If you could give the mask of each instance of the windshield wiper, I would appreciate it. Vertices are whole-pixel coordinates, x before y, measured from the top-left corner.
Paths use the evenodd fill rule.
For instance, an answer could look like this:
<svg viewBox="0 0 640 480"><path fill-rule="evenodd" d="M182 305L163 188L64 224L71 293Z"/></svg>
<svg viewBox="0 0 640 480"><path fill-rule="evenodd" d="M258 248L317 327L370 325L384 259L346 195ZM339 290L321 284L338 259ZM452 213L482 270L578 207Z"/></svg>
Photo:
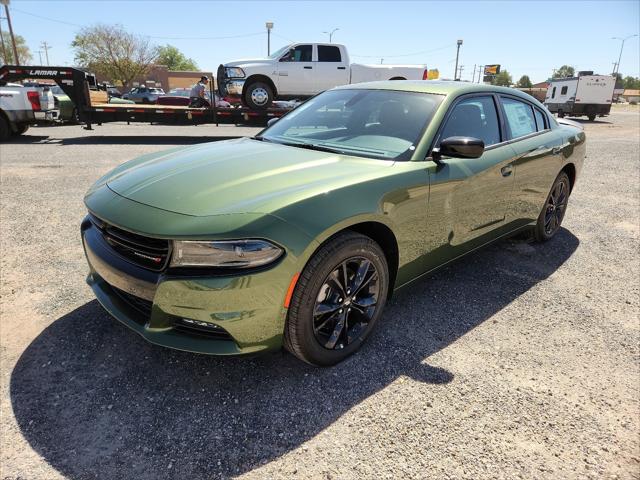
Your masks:
<svg viewBox="0 0 640 480"><path fill-rule="evenodd" d="M340 149L330 147L319 144L315 144L300 142L301 143L287 142L278 142L284 145L302 148L311 150L322 151L332 153L345 154L345 151Z"/></svg>

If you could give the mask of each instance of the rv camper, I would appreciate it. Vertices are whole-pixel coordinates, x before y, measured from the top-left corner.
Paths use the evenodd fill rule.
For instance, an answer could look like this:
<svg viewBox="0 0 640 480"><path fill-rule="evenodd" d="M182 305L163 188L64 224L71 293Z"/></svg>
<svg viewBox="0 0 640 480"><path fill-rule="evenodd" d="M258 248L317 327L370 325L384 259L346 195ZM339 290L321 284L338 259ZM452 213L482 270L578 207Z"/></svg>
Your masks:
<svg viewBox="0 0 640 480"><path fill-rule="evenodd" d="M615 76L594 75L590 72L579 72L577 77L553 79L548 89L544 103L552 113L557 113L558 117L571 116L587 116L590 121L595 120L596 116L604 116L609 114L611 106L615 84Z"/></svg>

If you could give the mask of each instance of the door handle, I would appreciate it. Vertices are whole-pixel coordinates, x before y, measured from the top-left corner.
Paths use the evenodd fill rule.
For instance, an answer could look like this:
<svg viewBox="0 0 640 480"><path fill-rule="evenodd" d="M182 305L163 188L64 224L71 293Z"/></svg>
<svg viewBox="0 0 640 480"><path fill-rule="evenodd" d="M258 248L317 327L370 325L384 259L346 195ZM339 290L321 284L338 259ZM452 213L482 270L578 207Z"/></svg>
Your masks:
<svg viewBox="0 0 640 480"><path fill-rule="evenodd" d="M511 175L513 171L513 167L512 165L508 165L501 168L501 173L503 177L507 177Z"/></svg>
<svg viewBox="0 0 640 480"><path fill-rule="evenodd" d="M341 67L337 67L337 69L341 70L345 70L347 68L344 66L339 66Z"/></svg>
<svg viewBox="0 0 640 480"><path fill-rule="evenodd" d="M305 66L302 68L307 69L312 69L312 67L310 66Z"/></svg>
<svg viewBox="0 0 640 480"><path fill-rule="evenodd" d="M561 151L563 150L562 147L553 147L551 152L553 156L554 155L558 155L563 152Z"/></svg>

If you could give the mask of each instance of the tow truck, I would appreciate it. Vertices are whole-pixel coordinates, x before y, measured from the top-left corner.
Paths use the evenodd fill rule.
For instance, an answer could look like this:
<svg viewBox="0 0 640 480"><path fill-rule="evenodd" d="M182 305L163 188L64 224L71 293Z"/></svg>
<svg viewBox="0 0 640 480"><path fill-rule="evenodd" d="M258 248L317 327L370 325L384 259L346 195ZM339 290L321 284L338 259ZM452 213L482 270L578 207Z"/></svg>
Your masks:
<svg viewBox="0 0 640 480"><path fill-rule="evenodd" d="M95 75L77 68L58 66L25 66L5 65L0 68L0 85L21 80L51 80L58 84L75 105L79 121L88 130L92 130L94 125L112 122L135 122L193 124L207 124L265 125L270 119L280 117L290 111L290 107L276 107L263 110L255 110L242 106L221 107L216 105L212 81L210 83L212 103L209 107L193 108L186 106L177 106L146 104L122 104L110 103L105 86L97 83Z"/></svg>

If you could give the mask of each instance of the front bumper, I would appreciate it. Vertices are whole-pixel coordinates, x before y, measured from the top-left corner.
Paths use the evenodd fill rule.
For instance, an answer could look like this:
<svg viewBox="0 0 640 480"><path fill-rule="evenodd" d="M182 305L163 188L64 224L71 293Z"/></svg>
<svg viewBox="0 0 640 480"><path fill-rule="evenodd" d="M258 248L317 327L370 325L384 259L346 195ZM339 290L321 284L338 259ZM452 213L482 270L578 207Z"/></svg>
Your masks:
<svg viewBox="0 0 640 480"><path fill-rule="evenodd" d="M267 270L239 275L221 275L214 272L196 276L180 275L151 271L131 263L114 252L91 221L86 218L81 227L83 244L90 270L87 280L99 301L110 314L150 342L162 346L197 353L224 355L249 354L281 348L286 312L283 303L290 278L288 262L281 262ZM202 322L219 327L213 331L193 330L186 328L182 319ZM139 305L148 306L148 312Z"/></svg>
<svg viewBox="0 0 640 480"><path fill-rule="evenodd" d="M220 91L225 92L223 96L240 97L242 94L245 83L245 79L226 79L222 82Z"/></svg>

